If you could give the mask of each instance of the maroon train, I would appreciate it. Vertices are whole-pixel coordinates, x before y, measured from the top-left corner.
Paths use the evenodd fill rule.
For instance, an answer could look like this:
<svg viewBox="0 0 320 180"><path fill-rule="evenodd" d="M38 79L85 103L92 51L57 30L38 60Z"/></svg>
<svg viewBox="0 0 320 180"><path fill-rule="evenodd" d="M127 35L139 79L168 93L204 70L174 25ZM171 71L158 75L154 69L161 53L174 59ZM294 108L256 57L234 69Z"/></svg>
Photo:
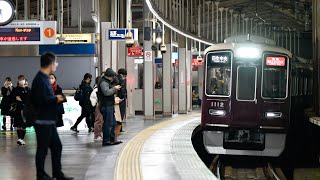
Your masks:
<svg viewBox="0 0 320 180"><path fill-rule="evenodd" d="M249 42L245 39L218 44L207 48L205 52L205 58L204 91L202 101L202 122L204 146L209 153L215 154L247 155L252 156L270 156L275 157L280 155L285 148L286 136L290 122L291 84L291 65L292 55L289 51L279 47L274 46L272 41L258 37L252 37Z"/></svg>

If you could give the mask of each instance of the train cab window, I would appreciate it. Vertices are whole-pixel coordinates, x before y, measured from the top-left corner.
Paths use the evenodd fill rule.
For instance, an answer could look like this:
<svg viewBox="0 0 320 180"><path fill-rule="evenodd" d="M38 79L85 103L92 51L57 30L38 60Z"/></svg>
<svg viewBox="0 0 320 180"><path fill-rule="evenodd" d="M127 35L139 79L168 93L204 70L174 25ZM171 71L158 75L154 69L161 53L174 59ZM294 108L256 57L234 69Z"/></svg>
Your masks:
<svg viewBox="0 0 320 180"><path fill-rule="evenodd" d="M239 66L237 69L237 100L240 101L254 101L256 98L256 85L257 73L257 69L256 67L248 66Z"/></svg>
<svg viewBox="0 0 320 180"><path fill-rule="evenodd" d="M285 57L266 56L264 62L263 69L262 96L263 98L276 99L284 99L287 97L288 75L288 61L286 57Z"/></svg>
<svg viewBox="0 0 320 180"><path fill-rule="evenodd" d="M231 52L215 52L211 53L208 53L206 61L206 86L205 84L206 91L206 95L211 96L226 96L226 97L230 96L231 92L231 78L230 80L231 74Z"/></svg>

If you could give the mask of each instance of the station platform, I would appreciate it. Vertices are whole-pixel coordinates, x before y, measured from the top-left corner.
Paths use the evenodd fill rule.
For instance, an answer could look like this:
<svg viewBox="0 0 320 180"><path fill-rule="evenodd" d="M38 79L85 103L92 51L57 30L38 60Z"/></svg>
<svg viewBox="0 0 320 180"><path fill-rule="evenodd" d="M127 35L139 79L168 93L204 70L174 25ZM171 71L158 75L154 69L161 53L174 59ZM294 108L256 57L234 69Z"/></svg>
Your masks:
<svg viewBox="0 0 320 180"><path fill-rule="evenodd" d="M85 179L93 180L112 179L120 180L133 179L214 179L213 175L202 162L194 150L191 141L191 136L194 128L200 124L200 114L190 114L188 115L179 115L172 118L157 118L152 121L146 121L141 117L130 119L124 124L124 128L127 132L118 138L125 143L116 146L102 147L100 142L93 142L93 135L85 131L81 131L77 134L70 131L58 131L63 145L62 159L63 171L68 175L80 180ZM36 140L34 131L30 130L26 136L26 146L18 146L16 143L17 138L15 132L8 132L0 131L0 169L1 179L13 180L20 179L30 180L35 178L36 173L35 166ZM46 170L51 175L51 159L49 153L46 164Z"/></svg>

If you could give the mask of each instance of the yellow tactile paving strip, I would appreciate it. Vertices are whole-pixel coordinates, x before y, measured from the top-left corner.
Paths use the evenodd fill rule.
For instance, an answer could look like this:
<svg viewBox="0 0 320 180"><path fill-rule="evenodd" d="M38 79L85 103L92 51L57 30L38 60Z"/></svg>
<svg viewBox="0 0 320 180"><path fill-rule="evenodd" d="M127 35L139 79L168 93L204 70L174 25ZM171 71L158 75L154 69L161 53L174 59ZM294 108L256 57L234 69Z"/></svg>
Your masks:
<svg viewBox="0 0 320 180"><path fill-rule="evenodd" d="M198 114L194 114L175 118L155 125L148 128L147 128L139 133L126 144L122 149L118 156L117 161L115 167L114 176L114 180L141 180L143 179L141 171L140 162L140 154L144 144L146 140L150 138L155 132L164 127L174 123L195 117L199 117L200 116L199 112Z"/></svg>

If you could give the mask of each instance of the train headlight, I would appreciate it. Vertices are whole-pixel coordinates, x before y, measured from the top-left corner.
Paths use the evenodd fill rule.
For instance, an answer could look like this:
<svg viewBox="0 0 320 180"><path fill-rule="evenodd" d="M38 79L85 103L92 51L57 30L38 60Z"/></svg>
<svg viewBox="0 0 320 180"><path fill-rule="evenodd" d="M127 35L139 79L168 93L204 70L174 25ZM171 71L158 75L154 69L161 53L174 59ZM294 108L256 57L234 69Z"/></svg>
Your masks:
<svg viewBox="0 0 320 180"><path fill-rule="evenodd" d="M258 48L250 47L241 47L237 49L236 53L236 57L240 58L244 58L255 59L260 57L260 56L259 52L260 53Z"/></svg>
<svg viewBox="0 0 320 180"><path fill-rule="evenodd" d="M209 114L215 116L224 117L226 115L226 111L224 110L209 109Z"/></svg>
<svg viewBox="0 0 320 180"><path fill-rule="evenodd" d="M281 118L282 117L282 113L280 112L266 112L265 117L266 115L266 118L270 119L277 118Z"/></svg>

